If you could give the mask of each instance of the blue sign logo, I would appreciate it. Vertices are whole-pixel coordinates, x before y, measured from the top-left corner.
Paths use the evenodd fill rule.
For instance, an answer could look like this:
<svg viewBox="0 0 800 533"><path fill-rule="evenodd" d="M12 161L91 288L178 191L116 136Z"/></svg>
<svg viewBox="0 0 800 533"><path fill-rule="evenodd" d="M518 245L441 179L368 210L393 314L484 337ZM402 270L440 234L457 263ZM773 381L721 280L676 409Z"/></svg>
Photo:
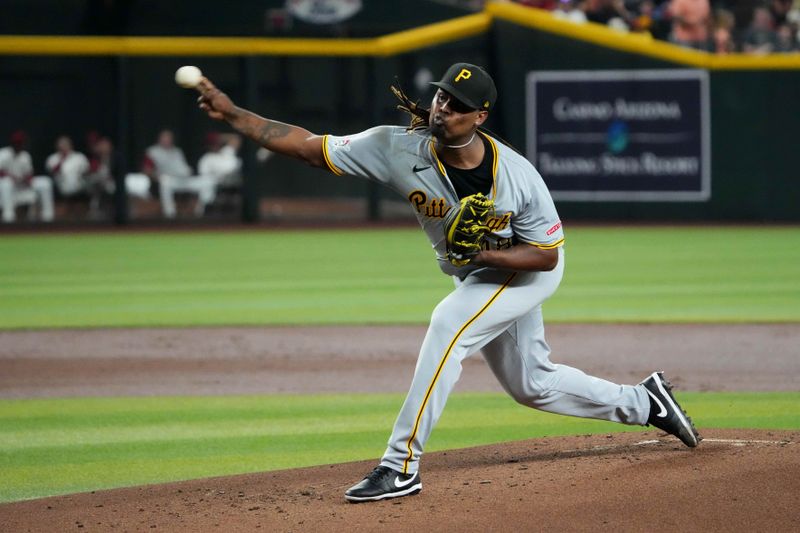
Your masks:
<svg viewBox="0 0 800 533"><path fill-rule="evenodd" d="M629 137L628 135L629 131L627 124L620 120L613 120L608 128L607 135L607 144L609 151L615 154L623 152L628 145Z"/></svg>

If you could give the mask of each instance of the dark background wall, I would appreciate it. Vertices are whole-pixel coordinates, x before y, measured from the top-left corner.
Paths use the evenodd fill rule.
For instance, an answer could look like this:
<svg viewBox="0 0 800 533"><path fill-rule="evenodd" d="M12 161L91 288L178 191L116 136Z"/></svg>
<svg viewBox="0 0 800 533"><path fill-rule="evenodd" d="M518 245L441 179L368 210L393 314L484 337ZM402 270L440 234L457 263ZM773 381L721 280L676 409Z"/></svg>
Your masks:
<svg viewBox="0 0 800 533"><path fill-rule="evenodd" d="M292 36L337 36L366 37L380 35L463 15L465 10L440 2L417 0L388 1L362 0L362 9L345 23L321 26L294 20L289 26L277 27L270 20L270 11L284 8L286 0L238 0L227 2L208 0L1 0L0 34L41 34L64 35L88 34L141 35L249 36L283 35L290 31Z"/></svg>

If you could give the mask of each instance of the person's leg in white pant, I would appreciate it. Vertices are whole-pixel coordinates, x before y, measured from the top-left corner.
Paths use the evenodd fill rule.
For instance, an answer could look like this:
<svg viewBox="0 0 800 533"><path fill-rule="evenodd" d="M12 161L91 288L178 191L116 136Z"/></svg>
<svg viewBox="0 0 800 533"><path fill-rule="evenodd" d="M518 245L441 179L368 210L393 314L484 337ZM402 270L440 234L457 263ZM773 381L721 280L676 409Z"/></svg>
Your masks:
<svg viewBox="0 0 800 533"><path fill-rule="evenodd" d="M177 213L174 197L174 194L177 187L179 178L164 174L159 177L160 200L162 207L162 211L165 217L170 218L174 218Z"/></svg>
<svg viewBox="0 0 800 533"><path fill-rule="evenodd" d="M13 180L8 177L2 177L0 180L0 208L2 208L2 221L8 223L14 222L16 218L14 195L15 186Z"/></svg>
<svg viewBox="0 0 800 533"><path fill-rule="evenodd" d="M211 176L200 175L194 178L195 182L195 189L198 195L198 200L195 209L195 216L201 216L205 213L205 208L215 200L216 194L216 180Z"/></svg>
<svg viewBox="0 0 800 533"><path fill-rule="evenodd" d="M48 222L54 220L54 200L53 185L51 179L46 176L36 176L32 178L31 185L32 189L36 192L37 197L40 208L40 214L41 220Z"/></svg>

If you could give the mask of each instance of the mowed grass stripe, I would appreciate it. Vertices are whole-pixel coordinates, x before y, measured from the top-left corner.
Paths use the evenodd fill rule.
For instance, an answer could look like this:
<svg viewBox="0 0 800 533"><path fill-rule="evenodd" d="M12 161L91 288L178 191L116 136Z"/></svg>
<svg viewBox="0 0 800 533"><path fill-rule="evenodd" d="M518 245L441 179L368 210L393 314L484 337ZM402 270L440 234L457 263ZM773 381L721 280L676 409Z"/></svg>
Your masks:
<svg viewBox="0 0 800 533"><path fill-rule="evenodd" d="M404 322L418 322L422 306L430 309L451 284L449 278L439 275L429 246L420 232L386 230L378 232L284 232L204 234L140 234L10 237L0 240L0 254L14 260L0 264L0 327L127 326L372 322L371 317L381 313L387 322L391 315ZM377 250L391 270L375 259ZM398 304L392 313L387 309L386 301Z"/></svg>
<svg viewBox="0 0 800 533"><path fill-rule="evenodd" d="M0 502L88 490L378 458L383 451L403 395L367 395L35 399L0 401ZM642 428L549 414L519 406L504 394L454 394L427 446L427 452L546 436L642 430ZM788 393L679 393L678 397L701 428L731 428L800 429L800 392Z"/></svg>
<svg viewBox="0 0 800 533"><path fill-rule="evenodd" d="M13 236L0 237L0 328L316 324L427 323L434 306L452 289L452 280L440 273L426 238L419 229L398 229L217 233L143 233ZM800 275L800 229L789 227L710 227L646 228L628 227L567 227L566 274L558 293L544 306L547 321L626 322L775 322L800 320Z"/></svg>

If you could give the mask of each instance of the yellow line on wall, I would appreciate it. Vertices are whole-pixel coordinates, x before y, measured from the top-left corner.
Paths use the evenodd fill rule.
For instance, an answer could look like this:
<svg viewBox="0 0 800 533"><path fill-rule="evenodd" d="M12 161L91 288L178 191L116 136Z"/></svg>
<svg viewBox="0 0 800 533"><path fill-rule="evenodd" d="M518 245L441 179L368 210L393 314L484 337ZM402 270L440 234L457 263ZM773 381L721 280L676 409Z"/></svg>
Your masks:
<svg viewBox="0 0 800 533"><path fill-rule="evenodd" d="M549 12L504 2L489 0L483 12L375 38L353 39L259 38L221 37L132 37L24 36L10 35L0 36L0 55L100 56L115 55L140 56L239 56L244 55L289 56L391 56L483 34L487 32L494 20L504 20L514 24L612 49L661 60L679 65L716 70L800 69L800 53L759 56L741 54L719 55L689 49L653 39L649 34L624 33L593 23L578 24L554 18Z"/></svg>
<svg viewBox="0 0 800 533"><path fill-rule="evenodd" d="M84 55L94 56L117 55L140 56L229 56L252 55L304 56L388 56L485 33L491 24L491 17L484 12L370 39L250 38L220 37L84 37L62 36L0 36L0 55Z"/></svg>
<svg viewBox="0 0 800 533"><path fill-rule="evenodd" d="M385 56L408 52L474 36L486 33L491 25L492 19L488 13L484 12L462 17L439 23L424 26L414 29L391 34L377 39L380 50L380 54Z"/></svg>
<svg viewBox="0 0 800 533"><path fill-rule="evenodd" d="M93 56L116 55L143 56L197 56L282 55L345 56L350 55L362 56L371 45L373 39L329 39L261 38L189 37L83 37L39 36L0 36L0 54L13 55L86 55Z"/></svg>
<svg viewBox="0 0 800 533"><path fill-rule="evenodd" d="M626 33L611 29L604 25L592 23L579 24L555 18L549 12L513 4L491 1L487 3L486 10L494 19L504 20L523 26L620 51L632 53L683 65L714 70L721 69L800 69L800 53L774 54L759 56L740 54L718 55L686 48L652 38L649 34Z"/></svg>

